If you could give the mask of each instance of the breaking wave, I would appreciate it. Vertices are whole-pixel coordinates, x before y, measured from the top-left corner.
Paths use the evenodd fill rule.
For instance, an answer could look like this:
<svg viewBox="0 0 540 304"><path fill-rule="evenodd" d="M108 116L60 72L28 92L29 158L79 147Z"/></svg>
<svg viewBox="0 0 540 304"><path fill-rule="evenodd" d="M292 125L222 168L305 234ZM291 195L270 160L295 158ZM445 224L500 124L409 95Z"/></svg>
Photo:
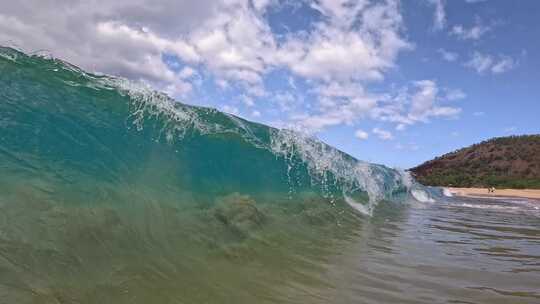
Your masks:
<svg viewBox="0 0 540 304"><path fill-rule="evenodd" d="M26 54L10 48L0 48L0 200L1 278L16 278L2 294L18 303L57 303L61 296L79 303L96 302L106 293L108 299L125 299L121 290L127 286L138 293L141 303L175 303L174 296L190 303L206 301L205 295L194 291L203 284L218 287L220 276L206 266L209 259L247 259L255 255L262 259L269 253L268 261L294 259L307 241L324 242L345 237L363 217L359 213L371 215L379 202L396 203L412 200L429 201L429 195L404 172L360 161L312 137L289 130L272 128L209 108L191 106L175 101L163 94L124 79L91 74L58 59ZM216 262L215 266L228 275L227 280L241 280L243 274L227 268L235 265ZM214 298L242 295L232 282L233 293L224 286ZM169 286L174 280L184 282L182 291ZM204 275L205 281L185 281L186 277ZM156 292L160 288L168 289L168 293Z"/></svg>

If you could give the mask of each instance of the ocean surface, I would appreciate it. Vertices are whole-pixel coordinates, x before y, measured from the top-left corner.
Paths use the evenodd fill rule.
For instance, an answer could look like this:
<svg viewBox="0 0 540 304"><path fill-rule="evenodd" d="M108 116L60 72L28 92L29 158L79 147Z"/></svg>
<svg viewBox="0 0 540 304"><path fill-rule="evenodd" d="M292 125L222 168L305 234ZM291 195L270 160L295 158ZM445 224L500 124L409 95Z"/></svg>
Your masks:
<svg viewBox="0 0 540 304"><path fill-rule="evenodd" d="M188 106L140 84L113 77L91 74L65 62L42 54L26 54L10 48L0 48L0 303L400 303L540 303L540 202L520 199L469 199L444 196L441 189L424 187L416 183L407 173L356 159L305 134L272 128L208 108Z"/></svg>

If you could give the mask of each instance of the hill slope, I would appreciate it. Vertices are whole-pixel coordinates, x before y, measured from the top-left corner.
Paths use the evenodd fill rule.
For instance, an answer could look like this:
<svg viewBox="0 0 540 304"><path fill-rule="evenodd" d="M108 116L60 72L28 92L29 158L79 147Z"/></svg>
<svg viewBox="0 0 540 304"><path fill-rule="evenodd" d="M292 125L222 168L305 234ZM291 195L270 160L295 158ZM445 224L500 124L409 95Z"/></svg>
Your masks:
<svg viewBox="0 0 540 304"><path fill-rule="evenodd" d="M421 184L436 186L475 187L485 187L492 186L502 188L535 188L540 189L540 135L525 135L523 136L515 136L495 138L449 153L411 169L412 174Z"/></svg>

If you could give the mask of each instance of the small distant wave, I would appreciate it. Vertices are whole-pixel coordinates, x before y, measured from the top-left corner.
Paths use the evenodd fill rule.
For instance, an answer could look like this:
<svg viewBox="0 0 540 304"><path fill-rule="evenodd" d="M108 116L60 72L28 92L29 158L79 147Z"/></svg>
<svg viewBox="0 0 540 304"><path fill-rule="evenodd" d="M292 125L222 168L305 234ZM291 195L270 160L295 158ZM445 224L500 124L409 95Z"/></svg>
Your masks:
<svg viewBox="0 0 540 304"><path fill-rule="evenodd" d="M501 210L519 210L524 209L517 206L506 206L502 205L482 204L477 204L463 203L458 206L470 208L484 209Z"/></svg>

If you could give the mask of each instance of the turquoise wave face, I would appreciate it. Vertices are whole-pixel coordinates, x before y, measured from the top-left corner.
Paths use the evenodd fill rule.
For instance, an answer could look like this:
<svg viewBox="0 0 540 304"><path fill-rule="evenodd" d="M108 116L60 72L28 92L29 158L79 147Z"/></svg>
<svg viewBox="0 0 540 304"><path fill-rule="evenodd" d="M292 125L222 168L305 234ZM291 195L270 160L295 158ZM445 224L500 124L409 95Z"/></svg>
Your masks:
<svg viewBox="0 0 540 304"><path fill-rule="evenodd" d="M143 196L166 195L200 203L235 192L255 196L291 199L296 196L308 193L336 202L347 197L371 212L376 202L385 199L391 200L406 194L411 183L400 172L380 166L363 163L315 139L290 131L276 129L244 120L209 108L195 107L175 102L164 95L121 79L91 75L59 60L27 55L4 47L0 60L2 75L0 79L2 126L1 165L7 174L3 174L4 185L23 183L25 187L38 189L52 199L80 204L93 204L118 194L121 189Z"/></svg>
<svg viewBox="0 0 540 304"><path fill-rule="evenodd" d="M251 298L238 290L254 269L238 268L238 261L262 260L268 266L258 269L260 277L274 278L278 268L292 276L302 276L295 272L303 265L297 254L316 243L321 245L307 253L317 259L324 257L325 247L354 229L362 219L361 213L371 214L378 202L403 201L409 199L413 182L396 170L359 161L315 139L291 131L274 129L208 108L190 106L176 102L164 95L122 79L93 75L56 59L28 55L9 48L1 48L0 53L0 243L0 281L10 277L10 283L2 292L20 303L35 301L46 303L65 298L65 302L91 303L114 299L116 303L172 303L179 298L191 303L233 298L237 304ZM136 301L124 294L125 289L138 296ZM268 286L252 286L252 290L267 291ZM208 293L195 292L202 286L208 287ZM290 270L283 270L283 265L290 265Z"/></svg>

